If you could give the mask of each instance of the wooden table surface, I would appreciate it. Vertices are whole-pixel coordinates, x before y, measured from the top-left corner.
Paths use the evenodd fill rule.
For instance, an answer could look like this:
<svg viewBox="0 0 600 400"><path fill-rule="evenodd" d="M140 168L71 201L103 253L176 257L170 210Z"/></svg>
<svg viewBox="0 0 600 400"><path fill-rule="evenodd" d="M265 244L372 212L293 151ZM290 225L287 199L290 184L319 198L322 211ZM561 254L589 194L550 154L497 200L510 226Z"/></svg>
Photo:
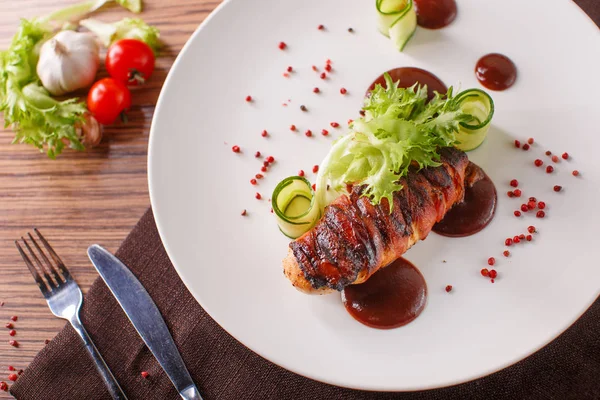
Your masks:
<svg viewBox="0 0 600 400"><path fill-rule="evenodd" d="M133 91L132 104L128 123L105 128L103 141L99 147L86 152L67 150L55 160L51 160L31 146L11 144L13 133L9 130L0 130L0 304L5 303L0 308L0 381L8 381L8 365L23 370L44 345L45 339L51 339L66 323L52 315L14 245L14 240L36 227L44 234L61 257L85 292L98 275L86 257L86 248L93 243L99 243L114 251L150 205L147 184L147 144L152 115L162 84L177 54L196 28L218 4L220 0L144 0L144 10L140 17L150 24L158 27L166 47L157 60L156 70L146 85ZM82 0L0 0L0 49L6 48L17 28L19 19L45 15L61 7ZM111 22L133 14L114 6L96 13L95 18ZM14 314L18 317L15 339L21 344L18 349L7 344L10 338L4 326ZM11 398L8 393L0 392L0 399Z"/></svg>

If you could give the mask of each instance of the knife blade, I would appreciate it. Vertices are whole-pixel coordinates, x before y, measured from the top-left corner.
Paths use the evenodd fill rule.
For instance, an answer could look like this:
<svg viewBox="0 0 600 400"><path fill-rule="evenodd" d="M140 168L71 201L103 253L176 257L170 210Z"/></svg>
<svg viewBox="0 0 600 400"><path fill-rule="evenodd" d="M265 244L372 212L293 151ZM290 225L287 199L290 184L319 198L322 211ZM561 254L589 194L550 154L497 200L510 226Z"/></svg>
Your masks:
<svg viewBox="0 0 600 400"><path fill-rule="evenodd" d="M105 249L98 245L93 245L88 248L88 255L94 266L106 284L145 343L166 373L183 399L190 400L203 400L192 379L185 365L161 314L153 300L139 281L127 267L120 260Z"/></svg>

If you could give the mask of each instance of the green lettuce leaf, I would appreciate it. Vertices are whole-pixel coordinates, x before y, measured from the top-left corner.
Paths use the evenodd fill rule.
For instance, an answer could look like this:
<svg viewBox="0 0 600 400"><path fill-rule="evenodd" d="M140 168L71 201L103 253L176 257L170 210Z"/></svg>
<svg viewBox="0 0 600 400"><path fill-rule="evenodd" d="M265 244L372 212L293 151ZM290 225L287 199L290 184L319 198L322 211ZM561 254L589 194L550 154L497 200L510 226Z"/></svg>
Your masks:
<svg viewBox="0 0 600 400"><path fill-rule="evenodd" d="M76 132L75 123L81 121L86 109L85 104L74 99L60 102L52 98L40 83L36 73L36 67L39 56L39 49L42 43L53 35L52 29L44 19L23 20L17 32L13 38L9 49L0 52L0 112L4 113L5 128L9 126L16 132L14 142L28 143L37 147L42 151L45 149L49 157L53 158L61 152L67 142L72 148L83 150L83 146L80 141Z"/></svg>
<svg viewBox="0 0 600 400"><path fill-rule="evenodd" d="M87 19L80 21L80 24L95 34L106 47L118 40L128 38L140 40L147 43L156 53L161 46L159 30L155 27L146 24L143 20L135 18L125 18L115 23L106 23L93 19Z"/></svg>
<svg viewBox="0 0 600 400"><path fill-rule="evenodd" d="M422 168L439 166L439 149L456 145L456 135L460 123L471 121L473 117L461 111L459 102L454 101L451 87L446 94L437 93L431 101L427 102L427 87L415 85L409 88L400 88L398 82L394 83L389 75L385 73L386 87L377 85L364 105L365 116L355 121L349 134L337 140L320 166L317 181L317 199L321 207L325 206L327 185L339 192L344 192L347 184L355 184L366 185L363 195L369 197L373 204L378 204L385 198L393 205L392 197L394 192L402 189L399 180L407 174L410 166L415 165Z"/></svg>

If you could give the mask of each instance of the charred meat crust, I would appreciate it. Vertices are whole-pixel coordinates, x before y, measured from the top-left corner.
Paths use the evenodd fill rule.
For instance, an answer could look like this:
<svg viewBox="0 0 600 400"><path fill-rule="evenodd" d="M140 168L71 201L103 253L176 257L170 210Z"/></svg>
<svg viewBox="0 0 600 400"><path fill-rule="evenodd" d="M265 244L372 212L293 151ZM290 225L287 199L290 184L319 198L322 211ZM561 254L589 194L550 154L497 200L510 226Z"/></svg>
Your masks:
<svg viewBox="0 0 600 400"><path fill-rule="evenodd" d="M462 201L464 196L465 170L469 162L465 153L453 148L447 148L440 151L441 166L418 171L411 169L406 177L401 180L403 189L393 194L393 206L391 214L388 199L383 199L378 206L372 205L369 199L361 195L364 188L359 185L353 185L350 195L344 195L337 199L325 209L322 219L308 232L291 243L290 247L299 267L306 279L315 290L324 287L340 291L346 286L355 282L361 274L369 276L383 266L382 261L392 253L398 258L410 247L409 238L415 233L418 239L425 239L435 223L442 219L445 214L453 205ZM476 179L478 174L474 167L469 175Z"/></svg>

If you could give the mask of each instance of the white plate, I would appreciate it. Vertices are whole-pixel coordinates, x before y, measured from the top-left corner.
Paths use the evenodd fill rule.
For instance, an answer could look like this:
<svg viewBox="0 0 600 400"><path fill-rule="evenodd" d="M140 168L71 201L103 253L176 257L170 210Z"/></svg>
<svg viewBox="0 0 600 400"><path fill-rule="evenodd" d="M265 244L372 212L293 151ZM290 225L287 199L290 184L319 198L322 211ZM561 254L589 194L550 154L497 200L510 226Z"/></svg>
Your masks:
<svg viewBox="0 0 600 400"><path fill-rule="evenodd" d="M273 362L304 376L346 387L394 391L428 389L460 383L497 371L535 352L570 326L599 295L598 249L600 162L600 111L597 98L600 91L600 34L589 18L571 2L538 0L458 1L459 17L446 29L431 31L420 29L401 54L376 29L372 1L357 0L253 1L233 0L225 3L198 29L179 56L166 81L154 115L149 150L149 184L153 208L161 237L176 269L195 298L221 326L246 346ZM286 255L288 241L278 230L267 200L278 180L304 169L312 180L311 166L319 163L332 143L345 129L331 129L328 122L356 118L364 92L374 78L391 67L416 66L432 71L450 86L479 87L472 70L477 59L488 52L502 52L514 60L520 73L516 85L505 92L492 92L497 108L489 139L469 157L485 169L497 185L500 201L493 224L475 236L456 240L432 235L405 254L421 270L429 285L428 307L415 322L395 330L375 330L358 323L344 310L338 295L314 297L298 293L283 276L280 261ZM510 199L505 195L511 178L519 179L524 198L536 196L548 204L544 221L529 215L517 219L512 213L525 199ZM511 258L502 258L504 238L523 232L532 223L540 230L533 243L510 247ZM544 150L572 154L570 162L561 161L551 176L532 164L537 157L549 162ZM276 157L276 163L255 188L249 182L262 164L253 156L256 150ZM499 277L494 285L478 273L490 256L496 257ZM329 57L335 71L323 82L310 66L322 68ZM513 147L513 140L534 137L537 142L528 153ZM282 76L289 64L296 70L289 79ZM319 133L324 127L335 133L325 139ZM553 193L555 183L564 186L563 193ZM242 154L233 154L232 145L242 146ZM579 179L570 175L573 168L583 172ZM288 44L287 51L278 50L280 40ZM448 283L455 287L450 295L443 290ZM264 128L271 134L266 140L259 135ZM311 139L303 134L308 128L316 135ZM300 132L290 133L289 125L295 124ZM317 96L311 91L316 85L323 91ZM350 91L345 97L339 93L341 86ZM245 96L253 95L254 103L245 103ZM264 196L260 202L254 198L257 190ZM310 112L298 109L304 103ZM316 30L323 23L327 31ZM291 98L288 108L281 105Z"/></svg>

